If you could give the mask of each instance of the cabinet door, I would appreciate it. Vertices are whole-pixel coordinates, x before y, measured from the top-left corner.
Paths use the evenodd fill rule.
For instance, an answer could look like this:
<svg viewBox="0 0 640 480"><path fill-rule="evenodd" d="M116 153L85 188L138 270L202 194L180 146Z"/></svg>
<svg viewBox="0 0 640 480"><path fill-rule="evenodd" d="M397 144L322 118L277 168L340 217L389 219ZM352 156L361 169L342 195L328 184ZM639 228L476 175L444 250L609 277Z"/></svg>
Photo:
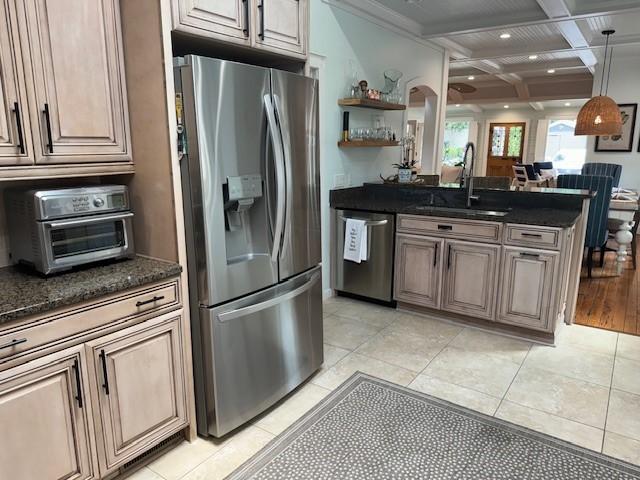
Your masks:
<svg viewBox="0 0 640 480"><path fill-rule="evenodd" d="M250 44L249 29L250 0L172 0L173 29L188 33L243 44Z"/></svg>
<svg viewBox="0 0 640 480"><path fill-rule="evenodd" d="M440 301L441 263L443 240L411 235L396 235L395 273L395 300L439 309Z"/></svg>
<svg viewBox="0 0 640 480"><path fill-rule="evenodd" d="M0 438L0 478L16 480L75 480L96 478L94 438L88 391L85 381L86 375L85 357L81 347L75 347L39 359L0 373L0 422L3 432Z"/></svg>
<svg viewBox="0 0 640 480"><path fill-rule="evenodd" d="M0 0L0 165L28 165L33 163L28 106L26 97L20 51L15 20L15 13L11 2Z"/></svg>
<svg viewBox="0 0 640 480"><path fill-rule="evenodd" d="M253 36L256 47L287 55L294 54L301 57L306 56L308 5L308 0L255 0L254 11Z"/></svg>
<svg viewBox="0 0 640 480"><path fill-rule="evenodd" d="M558 252L553 252L505 247L503 255L503 262L501 278L500 303L498 318L500 322L546 331L550 329L550 319L553 310L551 306L553 297L555 272L558 259Z"/></svg>
<svg viewBox="0 0 640 480"><path fill-rule="evenodd" d="M445 247L443 297L442 309L466 315L490 320L494 319L496 291L497 284L496 279L497 266L499 259L500 246L446 240Z"/></svg>
<svg viewBox="0 0 640 480"><path fill-rule="evenodd" d="M185 396L180 319L172 313L102 338L87 344L93 363L94 372L92 391L99 409L99 419L97 423L101 428L98 444L102 475L108 473L149 447L186 425Z"/></svg>
<svg viewBox="0 0 640 480"><path fill-rule="evenodd" d="M117 0L23 0L26 23L22 44L30 46L35 98L31 107L32 124L37 143L36 163L75 163L125 161L130 160L128 141L128 118L119 15L119 4Z"/></svg>

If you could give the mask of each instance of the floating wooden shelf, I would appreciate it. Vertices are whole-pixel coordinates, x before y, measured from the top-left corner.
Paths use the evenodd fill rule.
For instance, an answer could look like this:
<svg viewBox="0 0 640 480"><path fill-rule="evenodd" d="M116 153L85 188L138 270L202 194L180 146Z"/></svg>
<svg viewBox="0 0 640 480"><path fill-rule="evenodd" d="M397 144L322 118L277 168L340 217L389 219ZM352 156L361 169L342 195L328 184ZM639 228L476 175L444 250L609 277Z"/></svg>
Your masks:
<svg viewBox="0 0 640 480"><path fill-rule="evenodd" d="M399 142L395 141L375 140L357 140L353 141L339 141L338 146L342 148L363 147L383 147L398 146Z"/></svg>
<svg viewBox="0 0 640 480"><path fill-rule="evenodd" d="M356 107L383 110L406 110L406 105L398 104L375 100L366 99L348 98L338 99L338 105L343 106Z"/></svg>

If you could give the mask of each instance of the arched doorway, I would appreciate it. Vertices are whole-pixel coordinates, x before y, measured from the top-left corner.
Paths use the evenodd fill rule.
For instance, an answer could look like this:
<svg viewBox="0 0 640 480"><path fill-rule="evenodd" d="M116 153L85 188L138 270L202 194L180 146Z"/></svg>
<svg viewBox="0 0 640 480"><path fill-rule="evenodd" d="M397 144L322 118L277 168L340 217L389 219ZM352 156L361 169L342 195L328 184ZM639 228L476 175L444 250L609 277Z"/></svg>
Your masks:
<svg viewBox="0 0 640 480"><path fill-rule="evenodd" d="M439 98L435 91L420 79L415 79L407 82L407 111L405 119L405 134L415 136L414 158L420 164L422 173L437 173L437 157L439 133Z"/></svg>

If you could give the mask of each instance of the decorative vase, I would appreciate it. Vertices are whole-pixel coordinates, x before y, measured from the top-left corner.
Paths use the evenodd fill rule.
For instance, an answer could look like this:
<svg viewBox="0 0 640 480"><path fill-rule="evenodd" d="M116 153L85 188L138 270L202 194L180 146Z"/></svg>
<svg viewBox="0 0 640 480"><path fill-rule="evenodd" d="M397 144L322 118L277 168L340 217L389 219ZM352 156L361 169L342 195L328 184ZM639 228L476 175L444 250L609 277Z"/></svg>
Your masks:
<svg viewBox="0 0 640 480"><path fill-rule="evenodd" d="M412 174L412 169L410 168L399 168L398 171L398 182L401 183L409 183L411 182Z"/></svg>

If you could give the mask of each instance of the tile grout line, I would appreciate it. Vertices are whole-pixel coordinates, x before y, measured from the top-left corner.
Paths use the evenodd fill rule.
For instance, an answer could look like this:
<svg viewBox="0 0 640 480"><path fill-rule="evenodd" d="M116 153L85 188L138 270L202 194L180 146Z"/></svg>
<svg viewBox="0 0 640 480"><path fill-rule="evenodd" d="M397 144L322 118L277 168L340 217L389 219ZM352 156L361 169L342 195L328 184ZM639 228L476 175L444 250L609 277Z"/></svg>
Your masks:
<svg viewBox="0 0 640 480"><path fill-rule="evenodd" d="M506 397L515 380L519 374L523 367L534 345L530 344L526 354L523 359L518 368L515 374L505 391L497 407L492 416L496 417L495 416L498 411L505 400Z"/></svg>
<svg viewBox="0 0 640 480"><path fill-rule="evenodd" d="M230 445L234 438L235 438L242 432L236 432L217 450L211 455L206 458L206 459L199 463L184 474L185 475L180 476L178 480L182 480L184 479L202 465L220 454ZM244 424L258 429L270 435L275 438L276 435L273 434L260 427L257 426L252 423Z"/></svg>
<svg viewBox="0 0 640 480"><path fill-rule="evenodd" d="M604 432L604 429L573 419L572 419L540 409L538 408L525 405L513 400L505 400L505 401L521 407L536 411L537 412L545 414L555 418L567 421L586 427L598 430ZM557 438L559 438L554 435L550 435ZM526 428L531 428L530 426Z"/></svg>
<svg viewBox="0 0 640 480"><path fill-rule="evenodd" d="M453 341L467 328L465 327L461 327L460 331L455 335L445 344L442 347L429 361L425 367L420 371L416 377L420 375L423 375L425 371L429 366L446 348L450 346ZM448 382L451 383L453 382ZM484 392L479 392L482 393Z"/></svg>
<svg viewBox="0 0 640 480"><path fill-rule="evenodd" d="M607 429L609 410L613 388L613 382L616 366L617 355L618 351L619 338L619 332L616 337L616 347L615 345L613 364L611 374L611 379L607 401L605 416L605 423L603 429L604 430L603 435L600 452L602 453L604 450L604 446Z"/></svg>

